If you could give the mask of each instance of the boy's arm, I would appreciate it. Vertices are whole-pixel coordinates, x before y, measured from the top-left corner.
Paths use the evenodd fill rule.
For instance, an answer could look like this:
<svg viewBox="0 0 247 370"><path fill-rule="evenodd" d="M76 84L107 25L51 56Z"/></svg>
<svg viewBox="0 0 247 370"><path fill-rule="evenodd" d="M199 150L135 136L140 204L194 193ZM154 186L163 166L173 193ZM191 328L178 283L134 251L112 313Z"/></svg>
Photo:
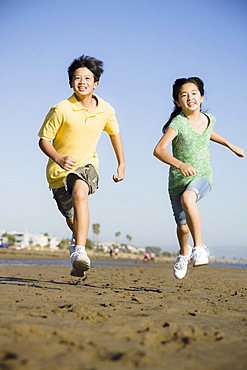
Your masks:
<svg viewBox="0 0 247 370"><path fill-rule="evenodd" d="M117 178L114 174L113 176L113 180L116 182L122 181L124 179L125 167L124 151L123 146L122 139L120 134L116 134L118 135L109 135L117 160L118 164L117 173Z"/></svg>
<svg viewBox="0 0 247 370"><path fill-rule="evenodd" d="M231 143L223 137L214 131L212 131L210 139L215 142L222 145L227 147L232 151L238 156L241 157L245 157L244 151L243 149L236 146Z"/></svg>
<svg viewBox="0 0 247 370"><path fill-rule="evenodd" d="M68 156L63 156L58 153L53 146L49 140L46 140L41 138L39 141L39 146L44 153L45 154L51 159L59 165L63 169L68 171L72 169L75 164L75 160L72 157Z"/></svg>

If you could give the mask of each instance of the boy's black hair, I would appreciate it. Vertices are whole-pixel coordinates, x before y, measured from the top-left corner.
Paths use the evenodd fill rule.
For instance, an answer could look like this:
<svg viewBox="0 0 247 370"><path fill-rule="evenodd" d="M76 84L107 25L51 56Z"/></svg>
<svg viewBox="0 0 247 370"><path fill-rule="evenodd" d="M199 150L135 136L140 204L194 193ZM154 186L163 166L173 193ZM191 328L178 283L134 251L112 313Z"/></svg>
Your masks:
<svg viewBox="0 0 247 370"><path fill-rule="evenodd" d="M169 119L163 127L162 132L165 133L172 120L182 111L181 107L179 107L176 103L178 100L179 95L181 87L185 84L188 83L194 83L197 87L202 97L203 95L204 97L204 84L202 80L200 78L196 77L190 77L188 78L180 78L176 80L175 81L173 85L173 91L172 95L174 104L174 108L171 114Z"/></svg>
<svg viewBox="0 0 247 370"><path fill-rule="evenodd" d="M74 60L71 64L68 69L69 82L72 82L74 73L76 69L85 67L89 69L94 75L94 82L98 82L102 73L103 73L103 62L93 57L83 55L77 59L74 59Z"/></svg>

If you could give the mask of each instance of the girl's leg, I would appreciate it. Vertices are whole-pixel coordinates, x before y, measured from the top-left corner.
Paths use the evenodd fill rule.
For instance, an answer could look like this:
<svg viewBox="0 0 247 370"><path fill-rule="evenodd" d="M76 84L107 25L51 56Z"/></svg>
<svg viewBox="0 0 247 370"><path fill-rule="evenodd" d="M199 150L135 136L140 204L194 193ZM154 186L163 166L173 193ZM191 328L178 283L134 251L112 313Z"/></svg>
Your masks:
<svg viewBox="0 0 247 370"><path fill-rule="evenodd" d="M72 195L74 210L73 230L75 235L75 244L78 245L85 246L88 234L90 218L89 214L88 201L88 186L86 182L80 179L77 179L74 184L73 188Z"/></svg>
<svg viewBox="0 0 247 370"><path fill-rule="evenodd" d="M170 195L171 204L173 212L177 226L177 236L180 248L180 254L183 256L187 256L189 251L188 247L188 243L190 234L190 231L186 222L186 215L182 208L181 199L183 193L179 193L181 194L174 195Z"/></svg>
<svg viewBox="0 0 247 370"><path fill-rule="evenodd" d="M201 220L199 210L197 204L197 195L194 191L190 190L186 190L183 194L181 198L181 203L184 211L186 215L186 220L194 242L194 247L198 246L202 244L202 231Z"/></svg>
<svg viewBox="0 0 247 370"><path fill-rule="evenodd" d="M187 272L188 263L191 257L192 249L188 244L190 233L189 227L186 222L186 215L182 207L181 201L182 193L175 195L170 195L171 202L174 214L175 219L177 224L177 235L180 247L180 250L178 254L173 268L174 276L178 279L183 279Z"/></svg>
<svg viewBox="0 0 247 370"><path fill-rule="evenodd" d="M180 253L182 256L186 256L188 253L188 244L190 233L187 223L183 225L177 225L177 235L179 243L180 249Z"/></svg>

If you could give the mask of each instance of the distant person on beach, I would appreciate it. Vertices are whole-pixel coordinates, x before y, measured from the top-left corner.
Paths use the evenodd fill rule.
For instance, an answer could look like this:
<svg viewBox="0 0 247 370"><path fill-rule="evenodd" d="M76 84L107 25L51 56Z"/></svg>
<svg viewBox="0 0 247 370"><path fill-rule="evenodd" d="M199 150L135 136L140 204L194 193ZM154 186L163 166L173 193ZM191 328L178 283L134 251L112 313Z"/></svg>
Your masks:
<svg viewBox="0 0 247 370"><path fill-rule="evenodd" d="M113 246L111 246L109 251L110 257L114 257L113 256L114 249Z"/></svg>
<svg viewBox="0 0 247 370"><path fill-rule="evenodd" d="M50 109L38 134L40 138L39 143L40 148L49 158L46 171L48 183L59 210L66 219L67 224L73 233L70 249L70 254L72 269L70 275L82 278L90 266L90 260L86 252L85 247L89 226L88 196L94 193L98 187L99 178L97 173L99 160L95 150L102 131L107 131L118 162L117 175L112 177L115 183L124 180L125 165L123 145L115 112L111 105L93 93L98 86L100 77L103 72L103 62L89 56L83 55L72 62L68 69L69 83L74 92L71 97L58 103Z"/></svg>
<svg viewBox="0 0 247 370"><path fill-rule="evenodd" d="M117 260L119 252L119 248L115 248L114 253L115 253L115 257Z"/></svg>
<svg viewBox="0 0 247 370"><path fill-rule="evenodd" d="M204 96L204 83L199 77L193 77L189 78L180 78L175 81L173 85L173 93L174 109L168 121L163 128L163 135L154 150L154 155L161 161L170 165L168 190L175 219L177 226L177 235L180 248L174 267L174 274L176 278L181 279L185 277L189 260L193 257L193 267L204 265L209 263L209 253L207 247L203 244L202 237L202 229L200 215L197 202L205 196L211 189L213 182L213 175L210 160L210 140L227 147L239 157L244 157L244 150L232 144L213 130L216 119L212 114L201 112L201 106ZM187 244L191 233L194 245L193 248ZM166 150L171 142L172 144L172 155Z"/></svg>
<svg viewBox="0 0 247 370"><path fill-rule="evenodd" d="M150 260L150 254L149 253L145 253L143 258L143 262L149 262Z"/></svg>

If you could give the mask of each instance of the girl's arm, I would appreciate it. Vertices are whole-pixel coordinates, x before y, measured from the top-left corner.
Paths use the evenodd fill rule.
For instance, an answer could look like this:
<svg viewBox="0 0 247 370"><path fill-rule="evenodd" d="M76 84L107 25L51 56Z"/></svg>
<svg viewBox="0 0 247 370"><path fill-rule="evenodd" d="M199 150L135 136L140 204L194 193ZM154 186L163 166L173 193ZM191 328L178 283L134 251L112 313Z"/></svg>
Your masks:
<svg viewBox="0 0 247 370"><path fill-rule="evenodd" d="M154 150L153 155L163 162L178 169L184 175L182 176L188 177L193 175L197 173L197 171L195 168L188 164L186 164L177 159L173 156L167 151L167 148L175 137L177 136L176 132L172 128L168 128L166 132L160 140L156 146Z"/></svg>
<svg viewBox="0 0 247 370"><path fill-rule="evenodd" d="M123 146L122 139L120 134L116 134L118 135L110 135L110 139L116 156L118 164L117 173L117 178L114 174L113 176L113 180L116 182L122 181L124 179L125 167L124 151Z"/></svg>
<svg viewBox="0 0 247 370"><path fill-rule="evenodd" d="M75 164L75 160L72 157L68 156L63 156L58 153L53 146L49 140L46 140L41 138L39 141L39 146L44 153L45 154L51 159L59 165L63 169L68 171L72 169Z"/></svg>
<svg viewBox="0 0 247 370"><path fill-rule="evenodd" d="M245 157L244 151L243 149L236 146L231 143L224 138L220 135L214 131L212 131L210 139L215 142L222 145L227 147L232 151L238 156L241 157Z"/></svg>

